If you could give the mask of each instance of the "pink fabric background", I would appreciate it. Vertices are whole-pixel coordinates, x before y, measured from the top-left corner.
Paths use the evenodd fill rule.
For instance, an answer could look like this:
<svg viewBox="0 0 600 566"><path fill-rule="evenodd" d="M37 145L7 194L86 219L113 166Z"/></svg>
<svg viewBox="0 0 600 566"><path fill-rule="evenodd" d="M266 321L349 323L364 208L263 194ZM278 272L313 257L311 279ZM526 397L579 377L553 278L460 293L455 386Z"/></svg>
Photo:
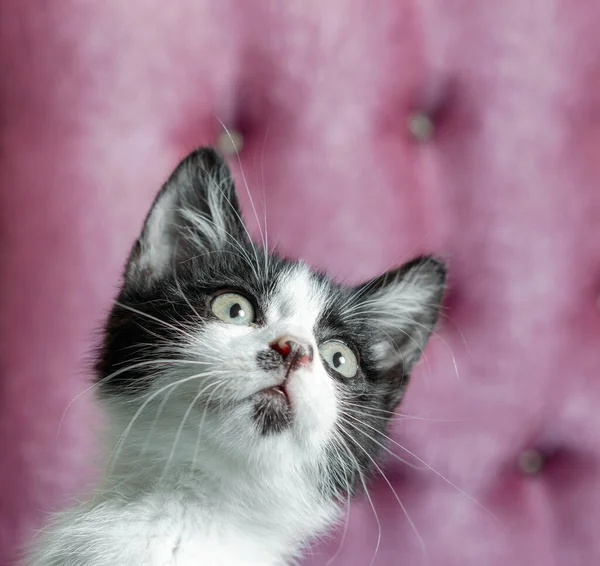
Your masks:
<svg viewBox="0 0 600 566"><path fill-rule="evenodd" d="M457 487L428 469L414 469L392 459L385 468L413 523L413 529L385 481L373 486L372 493L382 532L377 554L378 525L366 501L353 505L346 535L334 565L430 566L587 566L600 563L600 311L600 3L594 0L310 0L283 2L252 0L108 0L101 2L3 0L0 11L0 564L8 564L18 543L28 539L50 511L89 479L95 411L88 395L75 400L58 426L69 402L85 389L91 343L116 290L123 262L155 192L177 161L192 147L218 141L222 122L245 137L240 160L253 195L266 198L270 241L345 280L358 281L423 251L435 251L450 260L451 276L444 321L413 381L402 411L432 420L399 419L393 436ZM415 112L427 114L436 126L430 139L418 141L407 126ZM517 464L525 449L536 449L546 460L538 474L526 475ZM339 538L315 547L306 564L324 566L340 546Z"/></svg>

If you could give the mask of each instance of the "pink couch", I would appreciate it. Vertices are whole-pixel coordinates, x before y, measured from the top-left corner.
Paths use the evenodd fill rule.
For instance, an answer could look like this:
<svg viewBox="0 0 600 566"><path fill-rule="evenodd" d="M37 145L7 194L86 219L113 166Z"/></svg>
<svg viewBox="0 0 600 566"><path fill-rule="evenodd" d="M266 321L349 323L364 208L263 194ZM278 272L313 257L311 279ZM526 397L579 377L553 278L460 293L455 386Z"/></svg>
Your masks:
<svg viewBox="0 0 600 566"><path fill-rule="evenodd" d="M270 241L345 280L359 281L418 252L435 251L450 260L451 278L444 319L412 383L403 411L422 419L399 418L394 429L395 452L411 465L391 459L386 469L405 511L382 480L371 488L377 516L364 500L353 505L345 536L315 547L306 564L323 565L338 552L333 565L426 566L589 566L600 563L600 316L600 5L596 0L285 0L182 0L30 1L3 0L0 10L0 355L0 564L8 564L18 542L27 539L45 516L89 478L95 412L88 394L71 401L87 387L90 347L115 290L122 265L155 191L180 157L199 144L220 143L221 122L244 138L240 161L254 196L266 199Z"/></svg>

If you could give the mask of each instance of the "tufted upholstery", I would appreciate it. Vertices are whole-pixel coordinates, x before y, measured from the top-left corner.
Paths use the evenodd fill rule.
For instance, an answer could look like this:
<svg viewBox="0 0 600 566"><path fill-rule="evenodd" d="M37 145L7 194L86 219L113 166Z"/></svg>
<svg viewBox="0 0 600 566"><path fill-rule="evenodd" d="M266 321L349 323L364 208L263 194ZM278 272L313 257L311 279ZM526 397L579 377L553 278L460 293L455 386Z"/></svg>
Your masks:
<svg viewBox="0 0 600 566"><path fill-rule="evenodd" d="M390 458L386 473L404 508L383 480L371 488L381 533L378 551L378 525L368 501L353 504L345 536L315 547L307 565L323 565L339 550L334 565L531 566L587 566L600 563L600 315L597 302L600 280L600 4L594 0L330 0L276 1L258 0L144 0L91 2L5 0L0 6L0 451L0 564L6 564L21 541L90 476L91 435L97 419L88 394L68 403L85 389L90 344L115 291L122 264L156 189L180 157L195 145L219 142L222 122L244 139L239 161L230 160L240 180L242 167L254 198L267 200L269 239L286 252L328 269L341 280L358 281L420 252L433 250L450 260L451 278L444 320L413 380L403 411L420 419L398 418L392 436L406 448L392 447L407 464ZM242 196L249 221L254 220L247 196Z"/></svg>

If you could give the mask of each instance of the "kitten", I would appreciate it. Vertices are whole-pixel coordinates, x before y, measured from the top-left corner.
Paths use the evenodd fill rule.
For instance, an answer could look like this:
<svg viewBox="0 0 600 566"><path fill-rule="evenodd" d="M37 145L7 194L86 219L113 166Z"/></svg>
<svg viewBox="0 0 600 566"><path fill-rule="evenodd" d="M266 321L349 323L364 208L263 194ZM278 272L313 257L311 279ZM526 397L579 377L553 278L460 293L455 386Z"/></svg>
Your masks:
<svg viewBox="0 0 600 566"><path fill-rule="evenodd" d="M216 151L204 147L184 159L160 191L146 219L144 228L128 259L123 286L109 316L97 365L99 402L106 416L106 467L90 499L58 515L38 539L27 563L33 566L187 566L284 565L295 559L308 541L335 523L347 498L363 488L382 451L389 417L403 396L409 375L436 322L445 280L444 264L430 257L421 257L357 287L340 286L301 262L285 260L252 244L243 222L230 171Z"/></svg>

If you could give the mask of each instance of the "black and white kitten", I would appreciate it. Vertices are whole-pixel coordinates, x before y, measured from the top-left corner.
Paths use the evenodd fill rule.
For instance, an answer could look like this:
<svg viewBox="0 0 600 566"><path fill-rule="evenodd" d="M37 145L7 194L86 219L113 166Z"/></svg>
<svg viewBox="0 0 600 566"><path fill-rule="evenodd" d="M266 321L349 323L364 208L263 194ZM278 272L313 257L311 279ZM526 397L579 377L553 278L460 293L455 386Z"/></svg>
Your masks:
<svg viewBox="0 0 600 566"><path fill-rule="evenodd" d="M444 287L445 269L440 261L423 256L358 287L340 286L301 262L285 260L253 244L243 223L230 171L215 150L205 148L192 153L180 164L159 193L128 260L122 289L109 317L97 365L99 401L106 416L106 464L101 480L87 501L58 515L36 542L27 563L36 566L188 566L283 565L294 559L309 539L324 532L336 519L348 496L360 490L379 457L388 417L402 399L410 372L434 327Z"/></svg>

